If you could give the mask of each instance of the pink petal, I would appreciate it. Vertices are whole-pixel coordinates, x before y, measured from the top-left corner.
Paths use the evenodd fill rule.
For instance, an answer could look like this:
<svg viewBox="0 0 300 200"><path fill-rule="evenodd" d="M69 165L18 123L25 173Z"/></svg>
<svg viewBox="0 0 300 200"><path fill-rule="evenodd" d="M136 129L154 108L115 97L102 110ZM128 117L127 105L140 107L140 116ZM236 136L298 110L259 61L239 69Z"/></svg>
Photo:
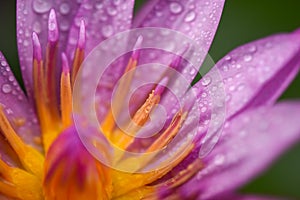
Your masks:
<svg viewBox="0 0 300 200"><path fill-rule="evenodd" d="M244 109L265 104L273 104L286 88L296 75L300 67L300 33L295 32L290 34L279 34L255 41L240 47L230 53L218 62L216 66L224 79L224 83L225 87L228 118L245 108Z"/></svg>
<svg viewBox="0 0 300 200"><path fill-rule="evenodd" d="M59 49L58 56L63 51L65 46L66 46L69 29L72 23L74 15L75 15L80 4L75 1L49 0L45 1L35 0L17 0L17 32L19 55L21 69L23 78L28 95L31 97L32 93L32 42L31 37L33 31L39 34L38 35L42 46L43 54L45 54L45 49L47 42L48 28L48 22L49 12L51 8L55 9L57 17L59 28Z"/></svg>
<svg viewBox="0 0 300 200"><path fill-rule="evenodd" d="M82 3L76 16L74 20L74 23L71 28L69 38L67 49L68 55L71 59L74 55L74 52L76 47L79 29L80 22L83 20L86 26L86 42L85 55L88 55L91 50L104 40L113 35L120 32L127 30L131 27L131 21L133 12L134 0L115 0L113 1L109 0L99 1L87 0ZM103 74L104 79L109 80L109 84L112 85L116 82L120 75L123 71L122 69L126 67L126 64L120 62L114 65L124 64L120 67L110 67L104 75ZM107 107L110 102L110 98L112 90L104 87L100 87L98 92L101 96L101 101L96 103L101 105L100 118L106 113ZM116 68L120 69L122 70L117 70Z"/></svg>
<svg viewBox="0 0 300 200"><path fill-rule="evenodd" d="M231 193L226 193L228 194L223 194L218 196L217 198L220 198L224 200L284 200L284 198L274 197L264 196L248 195L243 195Z"/></svg>
<svg viewBox="0 0 300 200"><path fill-rule="evenodd" d="M140 10L141 14L137 14L137 16L134 20L133 27L156 27L169 28L183 33L191 37L199 45L204 49L208 50L210 46L216 31L221 15L224 3L224 1L222 0L205 1L203 0L193 1L189 0L177 1L168 2L164 0L158 1L150 1L146 8Z"/></svg>
<svg viewBox="0 0 300 200"><path fill-rule="evenodd" d="M200 0L196 1L188 0L178 1L152 0L144 6L134 19L133 27L156 27L172 29L175 31L179 31L194 40L197 45L197 53L201 53L195 57L197 57L197 64L196 68L200 67L209 49L217 29L222 12L224 3L224 0L216 0L208 1ZM159 53L159 59L155 58L156 63L162 57L166 57L166 55ZM189 69L181 71L184 75L189 73L192 69ZM196 74L188 77L189 81L192 81Z"/></svg>
<svg viewBox="0 0 300 200"><path fill-rule="evenodd" d="M206 167L201 171L191 180L177 191L182 195L197 194L203 199L213 198L225 192L231 191L240 187L266 168L277 157L285 150L300 139L300 126L299 122L300 114L300 102L286 102L278 104L273 107L261 107L257 109L253 109L245 112L230 121L226 123L222 136L219 142L213 150L203 161Z"/></svg>
<svg viewBox="0 0 300 200"><path fill-rule="evenodd" d="M1 52L0 53L0 73L1 71L0 78L0 103L3 107L8 118L14 126L16 131L26 143L33 145L31 146L39 147L34 141L40 134L39 126L37 122L37 118L35 114L34 110L32 106L28 101L22 90L15 79L13 74L11 71L9 66Z"/></svg>
<svg viewBox="0 0 300 200"><path fill-rule="evenodd" d="M78 33L81 20L84 20L86 27L86 38L87 36L86 45L86 55L97 45L102 41L111 36L119 32L127 30L131 27L131 21L133 12L134 0L115 0L111 1L109 0L99 1L89 0L85 0L80 7L78 12L74 20L74 24L71 26L68 44L67 48L67 52L72 52L68 55L73 58L74 51L77 44Z"/></svg>

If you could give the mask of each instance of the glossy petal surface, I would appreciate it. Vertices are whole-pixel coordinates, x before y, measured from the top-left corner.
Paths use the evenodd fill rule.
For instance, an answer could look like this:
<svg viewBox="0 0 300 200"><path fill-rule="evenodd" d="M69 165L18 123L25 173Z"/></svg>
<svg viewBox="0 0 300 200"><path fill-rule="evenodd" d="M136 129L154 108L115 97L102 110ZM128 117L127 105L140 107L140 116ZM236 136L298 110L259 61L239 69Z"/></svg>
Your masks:
<svg viewBox="0 0 300 200"><path fill-rule="evenodd" d="M77 12L77 10L80 4L79 1L73 1L51 0L44 1L42 0L17 0L17 34L19 54L20 65L25 86L30 98L32 95L32 52L33 54L31 37L33 31L37 33L40 39L43 51L43 54L45 54L45 49L47 42L48 19L50 10L52 7L56 12L60 34L59 39L59 53L63 51L67 43L68 36L69 30L72 24L73 18Z"/></svg>
<svg viewBox="0 0 300 200"><path fill-rule="evenodd" d="M30 144L36 147L39 146L34 142L40 135L39 127L36 115L32 106L27 99L12 73L9 66L1 52L0 53L0 103L3 107L6 115L14 127L17 132L21 137L25 141Z"/></svg>
<svg viewBox="0 0 300 200"><path fill-rule="evenodd" d="M274 35L266 38L249 43L234 50L217 63L216 67L219 69L224 81L226 95L228 118L235 114L243 108L275 103L276 100L286 88L296 75L300 68L300 34L296 32L295 33ZM210 78L208 74L206 78Z"/></svg>
<svg viewBox="0 0 300 200"><path fill-rule="evenodd" d="M285 150L300 138L300 126L299 122L300 114L300 105L297 101L280 103L273 107L263 107L247 111L226 124L221 138L219 142L212 152L203 160L206 167L201 171L190 181L177 191L182 195L189 194L198 194L201 198L206 199L213 198L221 194L238 188L265 169L271 162Z"/></svg>

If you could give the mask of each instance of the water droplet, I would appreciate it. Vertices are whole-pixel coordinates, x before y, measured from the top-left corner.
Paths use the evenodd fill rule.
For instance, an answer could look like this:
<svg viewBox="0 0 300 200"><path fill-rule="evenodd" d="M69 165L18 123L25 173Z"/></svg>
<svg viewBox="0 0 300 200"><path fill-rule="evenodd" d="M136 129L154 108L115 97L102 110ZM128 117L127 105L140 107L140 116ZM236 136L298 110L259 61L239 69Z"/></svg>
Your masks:
<svg viewBox="0 0 300 200"><path fill-rule="evenodd" d="M207 111L207 108L206 107L202 107L201 110L202 114L203 113Z"/></svg>
<svg viewBox="0 0 300 200"><path fill-rule="evenodd" d="M194 11L190 11L190 13L189 11L185 17L184 21L186 22L190 22L194 20L196 17L196 13Z"/></svg>
<svg viewBox="0 0 300 200"><path fill-rule="evenodd" d="M231 60L231 56L229 55L227 55L227 57L226 55L224 59L228 61Z"/></svg>
<svg viewBox="0 0 300 200"><path fill-rule="evenodd" d="M40 33L42 29L41 26L40 22L36 21L35 23L34 21L33 27L33 31L37 33Z"/></svg>
<svg viewBox="0 0 300 200"><path fill-rule="evenodd" d="M10 80L8 81L14 81L15 79L13 75L10 75L8 79Z"/></svg>
<svg viewBox="0 0 300 200"><path fill-rule="evenodd" d="M59 25L61 31L65 31L69 30L70 25L68 21L66 20L62 20Z"/></svg>
<svg viewBox="0 0 300 200"><path fill-rule="evenodd" d="M8 84L3 84L2 87L2 91L5 93L10 93L12 90L11 86Z"/></svg>
<svg viewBox="0 0 300 200"><path fill-rule="evenodd" d="M202 85L204 86L208 86L211 82L211 77L207 76L206 76L202 78L201 81Z"/></svg>
<svg viewBox="0 0 300 200"><path fill-rule="evenodd" d="M196 71L193 67L190 71L190 75L193 75L197 72Z"/></svg>
<svg viewBox="0 0 300 200"><path fill-rule="evenodd" d="M254 46L250 46L249 48L249 52L252 53L256 52L257 49L256 46L252 45Z"/></svg>
<svg viewBox="0 0 300 200"><path fill-rule="evenodd" d="M233 85L229 87L229 91L234 91L235 90L235 86Z"/></svg>
<svg viewBox="0 0 300 200"><path fill-rule="evenodd" d="M220 154L216 156L214 160L215 165L222 165L223 164L225 160L225 156Z"/></svg>
<svg viewBox="0 0 300 200"><path fill-rule="evenodd" d="M102 28L102 33L104 37L110 37L113 33L113 27L111 25L107 25Z"/></svg>
<svg viewBox="0 0 300 200"><path fill-rule="evenodd" d="M65 2L66 3L62 3L59 8L60 13L64 15L67 15L70 11L71 9L69 4Z"/></svg>
<svg viewBox="0 0 300 200"><path fill-rule="evenodd" d="M23 43L23 44L25 47L29 45L29 44L28 40L24 40Z"/></svg>
<svg viewBox="0 0 300 200"><path fill-rule="evenodd" d="M112 1L115 6L116 6L120 5L121 1L122 0L114 0Z"/></svg>
<svg viewBox="0 0 300 200"><path fill-rule="evenodd" d="M4 68L7 64L7 62L5 61L1 61L1 64Z"/></svg>
<svg viewBox="0 0 300 200"><path fill-rule="evenodd" d="M103 6L102 2L98 2L95 4L95 8L99 10L103 8Z"/></svg>
<svg viewBox="0 0 300 200"><path fill-rule="evenodd" d="M112 7L108 7L107 10L108 15L113 16L115 16L117 14L117 10L116 9Z"/></svg>
<svg viewBox="0 0 300 200"><path fill-rule="evenodd" d="M172 2L171 4L170 2L170 7L169 7L171 12L174 14L178 14L183 10L182 5L177 2Z"/></svg>
<svg viewBox="0 0 300 200"><path fill-rule="evenodd" d="M246 62L250 62L252 60L252 56L250 54L246 54L244 57L244 61Z"/></svg>
<svg viewBox="0 0 300 200"><path fill-rule="evenodd" d="M34 0L32 3L33 10L38 13L40 14L48 12L51 8L52 6L50 2L51 1L45 0Z"/></svg>
<svg viewBox="0 0 300 200"><path fill-rule="evenodd" d="M222 66L222 70L225 72L229 70L229 66L225 64L225 65Z"/></svg>

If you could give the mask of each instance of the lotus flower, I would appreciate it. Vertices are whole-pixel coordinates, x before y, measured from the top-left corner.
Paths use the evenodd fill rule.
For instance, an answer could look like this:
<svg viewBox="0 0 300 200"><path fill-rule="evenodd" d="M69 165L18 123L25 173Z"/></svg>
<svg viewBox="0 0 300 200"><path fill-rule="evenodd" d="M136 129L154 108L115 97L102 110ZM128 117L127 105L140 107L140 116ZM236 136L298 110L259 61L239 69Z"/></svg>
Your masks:
<svg viewBox="0 0 300 200"><path fill-rule="evenodd" d="M180 156L172 157L175 161L166 167L155 171L144 173L128 173L109 168L96 159L85 147L73 124L72 113L72 89L84 58L98 44L116 33L137 27L163 27L182 32L203 48L206 54L211 44L221 16L224 0L175 1L151 0L133 17L134 0L92 1L65 1L17 0L17 32L20 63L27 96L19 87L3 55L0 54L1 71L0 82L1 89L0 126L1 133L0 158L0 199L22 199L26 200L47 199L197 199L263 199L263 197L238 195L235 191L269 165L278 156L300 138L300 103L295 101L277 103L276 100L296 75L300 66L300 32L284 33L271 36L239 47L228 54L212 68L220 71L226 94L226 111L225 122L220 139L213 150L204 157L199 158L199 152L203 143L202 137L196 137ZM183 128L189 113L187 106L170 115L171 121L164 131L150 145L149 149L163 148ZM133 117L136 123L143 126L150 117L146 109L151 109L166 95L163 87L157 85L142 104L134 105L138 108ZM109 133L116 129L111 121L108 105L112 91L110 87L99 89L98 94L101 98L99 108L104 114L103 127ZM109 73L105 78L111 84L115 84L118 79L126 70L135 68L140 58L149 58L138 50L133 50L127 66ZM194 86L198 89L197 101L202 102L201 112L210 114L210 106L205 107L206 88L213 84L210 72ZM205 113L200 122L203 126L197 135L205 133L210 120ZM119 141L118 137L111 140L122 147L127 147L131 141L131 137ZM188 79L191 83L197 73L193 73ZM184 68L174 68L184 74ZM204 56L199 59L199 66L203 62ZM171 63L178 64L176 57ZM169 79L162 79L163 83Z"/></svg>

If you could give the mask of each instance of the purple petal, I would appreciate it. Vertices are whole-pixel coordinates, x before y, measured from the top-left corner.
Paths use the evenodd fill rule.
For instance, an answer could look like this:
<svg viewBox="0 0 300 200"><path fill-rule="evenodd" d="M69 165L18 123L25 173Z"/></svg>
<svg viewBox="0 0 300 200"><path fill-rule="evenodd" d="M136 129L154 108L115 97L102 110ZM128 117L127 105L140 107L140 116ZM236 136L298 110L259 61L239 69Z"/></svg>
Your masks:
<svg viewBox="0 0 300 200"><path fill-rule="evenodd" d="M133 23L133 27L156 27L169 28L186 34L196 41L195 42L203 48L208 51L216 31L221 15L224 3L224 0L203 1L205 0L193 1L189 0L177 1L168 2L163 0L157 1L154 0L149 2L145 9L141 9L141 14L138 14Z"/></svg>
<svg viewBox="0 0 300 200"><path fill-rule="evenodd" d="M31 104L30 104L12 73L9 66L1 52L0 53L0 73L1 71L0 78L0 103L3 107L6 115L10 121L13 125L16 131L27 144L30 144L35 147L39 146L33 141L36 141L37 137L40 137L40 133L39 126L37 122L37 118L35 114L34 110Z"/></svg>
<svg viewBox="0 0 300 200"><path fill-rule="evenodd" d="M31 36L33 31L38 33L44 54L45 54L45 49L47 42L48 18L50 9L53 8L56 12L60 34L59 41L59 50L58 55L62 52L67 43L68 31L72 23L74 15L75 15L80 4L75 1L50 0L46 1L34 0L17 0L17 32L19 55L21 69L24 82L27 92L30 98L32 95L32 52L33 54L32 47Z"/></svg>
<svg viewBox="0 0 300 200"><path fill-rule="evenodd" d="M76 16L74 20L74 23L71 28L70 33L67 49L68 55L71 59L74 55L74 52L76 47L79 29L80 22L84 20L86 27L86 41L85 56L95 47L104 40L113 35L119 32L127 30L131 27L131 21L133 12L134 0L106 0L98 2L90 0L87 0L82 3ZM100 87L98 89L98 96L101 95L101 101L96 103L102 106L101 107L99 112L101 116L99 118L105 114L107 107L110 103L110 97L112 92L111 88ZM127 66L125 64L124 66L110 67L107 71L102 77L109 82L109 85L113 85L116 82L123 70L122 69ZM120 62L114 64L114 66L118 64L124 63Z"/></svg>
<svg viewBox="0 0 300 200"><path fill-rule="evenodd" d="M248 195L243 195L231 193L225 193L227 194L223 194L217 197L218 198L225 200L283 200L287 198L282 199L284 198L274 197L264 196Z"/></svg>
<svg viewBox="0 0 300 200"><path fill-rule="evenodd" d="M289 34L281 34L268 37L242 46L231 52L221 60L216 65L224 79L225 91L227 96L226 99L228 118L235 114L243 108L252 107L261 105L274 103L276 100L286 88L296 75L300 67L300 34L296 32Z"/></svg>
<svg viewBox="0 0 300 200"><path fill-rule="evenodd" d="M222 12L224 3L224 0L217 0L207 1L201 0L195 1L189 0L177 1L153 0L148 3L141 10L134 19L133 27L156 27L172 29L183 33L192 39L198 45L197 49L197 53L202 52L197 56L197 69L202 63L209 49L217 29ZM168 55L158 54L159 59L155 58L155 62ZM190 82L195 78L195 74L187 76ZM187 74L193 69L189 69L181 72L185 75Z"/></svg>
<svg viewBox="0 0 300 200"><path fill-rule="evenodd" d="M287 102L280 103L273 107L262 107L250 110L238 116L231 121L227 122L223 131L222 137L214 149L203 161L206 167L201 171L178 191L182 195L197 194L204 199L214 198L215 196L235 189L240 187L263 170L278 156L285 150L300 139L300 126L299 122L300 114L300 102Z"/></svg>
<svg viewBox="0 0 300 200"><path fill-rule="evenodd" d="M131 21L133 12L134 0L116 0L112 1L108 0L100 1L87 0L82 3L76 16L73 24L70 30L69 41L68 40L67 52L70 52L69 56L73 57L77 41L80 23L83 19L86 26L86 49L85 53L87 54L97 45L102 41L111 36L119 32L127 30L131 27Z"/></svg>

